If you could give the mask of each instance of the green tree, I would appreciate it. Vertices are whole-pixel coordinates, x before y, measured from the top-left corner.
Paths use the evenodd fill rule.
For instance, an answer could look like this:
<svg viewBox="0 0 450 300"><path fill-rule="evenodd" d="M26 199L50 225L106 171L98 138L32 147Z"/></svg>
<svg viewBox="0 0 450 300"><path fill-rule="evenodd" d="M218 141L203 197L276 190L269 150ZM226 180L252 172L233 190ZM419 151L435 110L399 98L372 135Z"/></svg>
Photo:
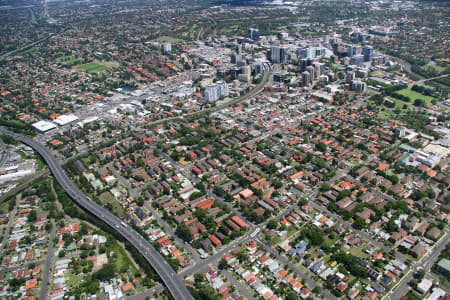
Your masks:
<svg viewBox="0 0 450 300"><path fill-rule="evenodd" d="M365 220L359 217L357 218L356 219L353 224L353 227L360 230L364 228L366 225L366 224Z"/></svg>
<svg viewBox="0 0 450 300"><path fill-rule="evenodd" d="M189 230L184 224L179 224L176 230L176 233L179 237L185 241L190 241L193 239L192 235Z"/></svg>

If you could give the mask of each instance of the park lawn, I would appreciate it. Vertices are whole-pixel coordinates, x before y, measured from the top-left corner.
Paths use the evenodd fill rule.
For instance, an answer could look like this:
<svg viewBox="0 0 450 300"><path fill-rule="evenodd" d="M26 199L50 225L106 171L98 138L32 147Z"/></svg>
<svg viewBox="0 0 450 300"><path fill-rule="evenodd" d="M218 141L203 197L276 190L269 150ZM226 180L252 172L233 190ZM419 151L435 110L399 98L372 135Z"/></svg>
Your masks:
<svg viewBox="0 0 450 300"><path fill-rule="evenodd" d="M414 103L414 100L418 99L422 99L425 103L426 104L430 103L433 100L435 100L435 98L428 96L423 95L414 91L409 88L408 88L397 91L398 95L399 94L409 97L411 101L411 103Z"/></svg>
<svg viewBox="0 0 450 300"><path fill-rule="evenodd" d="M111 204L112 208L114 214L118 215L119 217L123 217L124 215L124 210L119 201L115 200L113 195L109 192L105 192L100 195L99 194L99 199L103 205L108 203Z"/></svg>
<svg viewBox="0 0 450 300"><path fill-rule="evenodd" d="M37 48L36 47L32 47L32 48L26 50L21 53L23 55L34 53L36 50L37 52Z"/></svg>
<svg viewBox="0 0 450 300"><path fill-rule="evenodd" d="M433 69L440 73L446 70L444 69L446 68L433 64L429 64L425 66L427 67L425 68L427 68Z"/></svg>
<svg viewBox="0 0 450 300"><path fill-rule="evenodd" d="M330 260L332 255L331 254L327 254L327 255L323 257L322 262L323 260L323 264L327 264Z"/></svg>
<svg viewBox="0 0 450 300"><path fill-rule="evenodd" d="M411 102L407 102L400 100L396 98L387 96L386 98L387 98L395 103L395 109L403 109L403 106L406 105L408 109L410 107L415 99L417 99L418 98L411 99Z"/></svg>
<svg viewBox="0 0 450 300"><path fill-rule="evenodd" d="M369 256L369 255L363 252L363 248L361 247L352 247L349 251L351 255L361 258L368 258Z"/></svg>
<svg viewBox="0 0 450 300"><path fill-rule="evenodd" d="M77 58L74 56L63 56L65 57L60 57L56 60L66 66L70 67L76 65L76 64L80 64L82 61L82 59L78 58Z"/></svg>
<svg viewBox="0 0 450 300"><path fill-rule="evenodd" d="M115 251L117 251L118 255L116 263L117 264L118 270L126 269L130 269L134 275L137 271L134 265L130 260L130 259L125 251L122 247L119 247L118 244Z"/></svg>
<svg viewBox="0 0 450 300"><path fill-rule="evenodd" d="M68 280L66 282L69 287L69 289L73 289L80 285L83 279L83 276L78 275L74 274L70 274Z"/></svg>
<svg viewBox="0 0 450 300"><path fill-rule="evenodd" d="M17 151L17 152L21 157L21 158L25 160L26 158L27 160L27 157L23 151Z"/></svg>
<svg viewBox="0 0 450 300"><path fill-rule="evenodd" d="M157 38L156 41L162 43L179 43L184 42L182 41L184 40L175 38L168 36L161 36Z"/></svg>
<svg viewBox="0 0 450 300"><path fill-rule="evenodd" d="M302 272L307 273L308 271L308 269L301 263L297 263L296 265Z"/></svg>
<svg viewBox="0 0 450 300"><path fill-rule="evenodd" d="M36 156L32 158L36 159L36 162L38 166L39 171L43 170L45 168L45 164L42 159L39 155L36 155Z"/></svg>
<svg viewBox="0 0 450 300"><path fill-rule="evenodd" d="M4 201L0 203L0 213L8 213L9 211L9 201Z"/></svg>
<svg viewBox="0 0 450 300"><path fill-rule="evenodd" d="M395 115L391 110L387 109L383 111L380 111L377 117L379 119L384 120L388 120L395 119Z"/></svg>
<svg viewBox="0 0 450 300"><path fill-rule="evenodd" d="M339 238L339 236L335 235L337 236L333 239L331 239L327 236L324 236L324 241L323 245L325 246L332 247Z"/></svg>
<svg viewBox="0 0 450 300"><path fill-rule="evenodd" d="M118 66L116 63L112 62L107 62L95 61L93 62L76 66L75 68L77 71L81 71L89 73L102 73L109 69L114 68Z"/></svg>

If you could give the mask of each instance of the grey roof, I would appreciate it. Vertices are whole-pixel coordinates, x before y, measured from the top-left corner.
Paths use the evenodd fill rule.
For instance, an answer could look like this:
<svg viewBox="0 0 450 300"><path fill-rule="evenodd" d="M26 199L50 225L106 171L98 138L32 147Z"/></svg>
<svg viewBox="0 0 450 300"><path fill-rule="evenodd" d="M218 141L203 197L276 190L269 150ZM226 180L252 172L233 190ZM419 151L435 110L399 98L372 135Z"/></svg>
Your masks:
<svg viewBox="0 0 450 300"><path fill-rule="evenodd" d="M445 259L443 259L438 262L438 266L443 269L447 271L448 272L450 272L450 260L443 258Z"/></svg>

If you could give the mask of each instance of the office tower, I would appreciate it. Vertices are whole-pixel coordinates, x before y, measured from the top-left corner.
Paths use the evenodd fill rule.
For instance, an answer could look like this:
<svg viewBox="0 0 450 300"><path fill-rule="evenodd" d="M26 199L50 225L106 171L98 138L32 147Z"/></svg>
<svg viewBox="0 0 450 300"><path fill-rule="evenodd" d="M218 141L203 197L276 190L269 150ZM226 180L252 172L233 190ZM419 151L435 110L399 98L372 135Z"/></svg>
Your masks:
<svg viewBox="0 0 450 300"><path fill-rule="evenodd" d="M282 72L278 72L273 75L273 81L276 82L284 82L284 81L286 77L286 73Z"/></svg>
<svg viewBox="0 0 450 300"><path fill-rule="evenodd" d="M272 46L274 47L271 47L270 55L270 59L272 63L278 64L280 63L284 63L286 59L286 49L281 47L276 46Z"/></svg>
<svg viewBox="0 0 450 300"><path fill-rule="evenodd" d="M313 63L314 71L314 81L317 81L319 78L321 74L320 71L320 64L319 62L315 62Z"/></svg>
<svg viewBox="0 0 450 300"><path fill-rule="evenodd" d="M397 137L401 138L406 135L406 128L402 126L400 126L396 128L395 132L397 136Z"/></svg>
<svg viewBox="0 0 450 300"><path fill-rule="evenodd" d="M312 48L308 47L306 48L301 48L297 49L296 53L299 58L307 58L311 59L317 57L315 56L316 52L315 48Z"/></svg>
<svg viewBox="0 0 450 300"><path fill-rule="evenodd" d="M251 74L251 67L248 65L246 65L241 68L242 72L242 74Z"/></svg>
<svg viewBox="0 0 450 300"><path fill-rule="evenodd" d="M232 64L236 64L241 61L242 61L242 58L241 54L236 53L232 53L231 56L231 62Z"/></svg>
<svg viewBox="0 0 450 300"><path fill-rule="evenodd" d="M349 83L353 82L355 79L355 72L351 71L350 71L346 73L346 82Z"/></svg>
<svg viewBox="0 0 450 300"><path fill-rule="evenodd" d="M308 71L304 71L302 74L302 85L305 87L310 85L310 75Z"/></svg>
<svg viewBox="0 0 450 300"><path fill-rule="evenodd" d="M364 45L363 51L364 61L366 62L370 62L372 60L373 54L373 47L371 46L366 45L365 47Z"/></svg>
<svg viewBox="0 0 450 300"><path fill-rule="evenodd" d="M361 66L364 62L364 56L362 55L355 55L350 58L350 64L352 65Z"/></svg>
<svg viewBox="0 0 450 300"><path fill-rule="evenodd" d="M279 40L286 40L288 37L288 33L284 31L281 31L277 33L277 36Z"/></svg>
<svg viewBox="0 0 450 300"><path fill-rule="evenodd" d="M350 45L348 49L348 56L351 57L356 55L360 55L362 54L362 50L361 46L358 46Z"/></svg>
<svg viewBox="0 0 450 300"><path fill-rule="evenodd" d="M312 66L308 66L306 69L307 73L308 72L310 76L309 77L311 85L314 81L314 67Z"/></svg>
<svg viewBox="0 0 450 300"><path fill-rule="evenodd" d="M258 63L257 64L253 64L253 72L256 74L261 74L263 72L263 68L262 64Z"/></svg>
<svg viewBox="0 0 450 300"><path fill-rule="evenodd" d="M217 100L221 97L224 96L228 96L229 91L228 90L228 86L226 82L224 81L219 81L214 84L207 86L205 90L205 101L209 102L213 102Z"/></svg>
<svg viewBox="0 0 450 300"><path fill-rule="evenodd" d="M304 72L305 71L307 66L308 66L308 60L305 58L304 58L300 60L299 63L299 70L300 72Z"/></svg>
<svg viewBox="0 0 450 300"><path fill-rule="evenodd" d="M164 43L163 46L163 52L166 53L171 53L172 49L171 47L171 43Z"/></svg>
<svg viewBox="0 0 450 300"><path fill-rule="evenodd" d="M366 83L361 81L357 81L355 80L353 81L352 82L352 90L360 92L364 92L366 88Z"/></svg>
<svg viewBox="0 0 450 300"><path fill-rule="evenodd" d="M325 73L325 64L323 63L319 63L320 69L320 75L324 75Z"/></svg>
<svg viewBox="0 0 450 300"><path fill-rule="evenodd" d="M258 41L259 39L259 30L254 28L249 28L248 31L248 38L254 41Z"/></svg>

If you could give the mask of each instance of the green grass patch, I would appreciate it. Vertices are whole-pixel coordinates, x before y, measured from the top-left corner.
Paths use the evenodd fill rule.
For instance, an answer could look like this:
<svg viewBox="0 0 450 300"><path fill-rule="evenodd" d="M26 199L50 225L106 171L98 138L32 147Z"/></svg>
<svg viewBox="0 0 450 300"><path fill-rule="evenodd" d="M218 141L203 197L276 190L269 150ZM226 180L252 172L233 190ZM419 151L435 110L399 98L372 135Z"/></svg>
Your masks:
<svg viewBox="0 0 450 300"><path fill-rule="evenodd" d="M114 242L114 243L109 250L114 252L115 263L117 268L117 271L122 272L120 273L125 272L129 270L134 274L136 274L137 270L134 265L131 261L123 247L122 247L116 242Z"/></svg>
<svg viewBox="0 0 450 300"><path fill-rule="evenodd" d="M9 211L9 201L4 201L0 203L0 213L8 213Z"/></svg>
<svg viewBox="0 0 450 300"><path fill-rule="evenodd" d="M37 51L37 48L36 47L32 47L32 48L26 50L21 53L23 55L25 55L33 53Z"/></svg>
<svg viewBox="0 0 450 300"><path fill-rule="evenodd" d="M368 258L369 256L369 255L363 252L363 248L361 247L353 247L349 250L350 254L352 254L354 256L362 258Z"/></svg>
<svg viewBox="0 0 450 300"><path fill-rule="evenodd" d="M98 197L102 204L103 204L115 214L120 217L124 217L124 210L120 203L118 202L110 192L104 192Z"/></svg>
<svg viewBox="0 0 450 300"><path fill-rule="evenodd" d="M433 100L435 100L435 98L428 96L426 96L411 90L412 89L406 88L408 89L403 89L396 92L397 93L404 96L409 97L411 101L410 103L414 103L414 100L419 99L423 100L425 104L427 104L431 102Z"/></svg>
<svg viewBox="0 0 450 300"><path fill-rule="evenodd" d="M339 238L339 236L335 235L337 236L333 239L330 239L329 237L325 235L324 237L324 241L323 245L328 247L332 247Z"/></svg>
<svg viewBox="0 0 450 300"><path fill-rule="evenodd" d="M406 102L393 97L388 96L384 98L386 98L395 103L395 109L403 109L404 105L408 106L406 107L408 108L412 105L412 101L414 101L415 100L411 100L411 102Z"/></svg>
<svg viewBox="0 0 450 300"><path fill-rule="evenodd" d="M69 288L69 290L72 290L80 285L83 279L83 276L72 274L70 274L66 282Z"/></svg>
<svg viewBox="0 0 450 300"><path fill-rule="evenodd" d="M303 273L307 273L308 271L308 270L302 263L298 263L297 265L298 267Z"/></svg>
<svg viewBox="0 0 450 300"><path fill-rule="evenodd" d="M37 155L33 157L35 159L38 166L39 171L43 170L45 167L46 166L42 159L39 155Z"/></svg>
<svg viewBox="0 0 450 300"><path fill-rule="evenodd" d="M83 62L83 60L74 56L63 56L65 57L60 57L56 60L61 63L65 66L67 67L71 67L75 65L79 64Z"/></svg>
<svg viewBox="0 0 450 300"><path fill-rule="evenodd" d="M17 152L21 157L23 159L27 159L27 157L23 151L17 151Z"/></svg>
<svg viewBox="0 0 450 300"><path fill-rule="evenodd" d="M81 71L94 74L95 73L102 73L109 69L115 68L119 66L116 63L112 62L105 62L95 61L93 62L76 66L75 68L77 71Z"/></svg>
<svg viewBox="0 0 450 300"><path fill-rule="evenodd" d="M426 68L433 69L439 73L443 72L447 68L439 66L435 64L430 64L426 65Z"/></svg>
<svg viewBox="0 0 450 300"><path fill-rule="evenodd" d="M410 291L406 294L406 298L409 300L419 300L423 298L419 296L419 295L412 291Z"/></svg>
<svg viewBox="0 0 450 300"><path fill-rule="evenodd" d="M388 120L395 119L395 115L391 110L385 109L387 110L381 111L379 112L377 118L383 120Z"/></svg>
<svg viewBox="0 0 450 300"><path fill-rule="evenodd" d="M175 38L168 36L162 36L158 37L155 41L162 43L179 43L184 42L182 41L184 40Z"/></svg>

